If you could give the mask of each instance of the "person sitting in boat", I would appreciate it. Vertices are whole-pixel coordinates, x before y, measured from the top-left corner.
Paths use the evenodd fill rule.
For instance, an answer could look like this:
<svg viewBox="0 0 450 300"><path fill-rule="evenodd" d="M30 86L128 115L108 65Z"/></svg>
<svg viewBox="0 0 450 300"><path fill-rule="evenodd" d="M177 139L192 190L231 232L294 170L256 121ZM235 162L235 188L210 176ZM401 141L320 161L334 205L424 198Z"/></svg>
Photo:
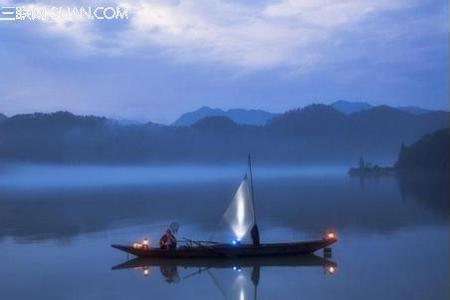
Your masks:
<svg viewBox="0 0 450 300"><path fill-rule="evenodd" d="M162 249L166 249L171 250L175 249L177 245L177 241L175 237L172 233L170 229L167 229L165 233L160 239L160 248Z"/></svg>

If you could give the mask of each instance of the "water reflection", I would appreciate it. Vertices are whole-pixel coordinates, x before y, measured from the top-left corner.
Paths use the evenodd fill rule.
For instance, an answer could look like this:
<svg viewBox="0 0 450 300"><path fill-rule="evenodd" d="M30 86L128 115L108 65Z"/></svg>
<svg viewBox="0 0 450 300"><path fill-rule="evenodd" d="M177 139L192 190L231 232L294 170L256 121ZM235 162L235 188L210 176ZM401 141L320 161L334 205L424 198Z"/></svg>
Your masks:
<svg viewBox="0 0 450 300"><path fill-rule="evenodd" d="M136 258L112 267L112 270L134 269L142 273L144 277L150 277L158 268L165 281L170 284L177 283L187 280L195 276L202 276L206 274L213 282L222 295L224 299L234 300L249 299L257 299L259 284L262 270L277 267L304 268L323 268L323 275L334 275L337 270L337 264L329 258L323 258L313 254L304 255L273 257L260 257L227 259L150 259Z"/></svg>
<svg viewBox="0 0 450 300"><path fill-rule="evenodd" d="M414 201L426 208L432 209L435 213L447 217L449 200L449 175L421 175L408 176L402 175L397 177L401 194L403 201Z"/></svg>

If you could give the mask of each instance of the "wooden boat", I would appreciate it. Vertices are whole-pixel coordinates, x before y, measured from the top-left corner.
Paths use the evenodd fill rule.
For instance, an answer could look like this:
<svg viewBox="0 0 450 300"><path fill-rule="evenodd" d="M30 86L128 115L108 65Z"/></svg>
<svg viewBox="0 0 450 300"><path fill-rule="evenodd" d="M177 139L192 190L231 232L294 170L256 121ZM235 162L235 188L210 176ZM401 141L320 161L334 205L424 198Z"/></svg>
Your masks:
<svg viewBox="0 0 450 300"><path fill-rule="evenodd" d="M144 240L143 243L136 243L130 246L114 244L112 247L125 252L144 258L237 258L250 257L279 256L309 254L329 246L338 241L334 232L328 232L323 238L315 240L289 243L268 243L264 244L260 243L259 231L256 223L255 202L250 154L248 159L249 169L249 176L245 175L235 194L231 203L223 216L231 224L231 228L237 239L230 244L206 241L197 241L187 240L187 244L171 250L151 247L149 247L148 240ZM249 233L253 242L252 244L241 244L241 239Z"/></svg>
<svg viewBox="0 0 450 300"><path fill-rule="evenodd" d="M336 237L331 237L319 240L289 243L276 243L262 244L255 246L252 244L235 245L231 244L210 244L200 243L194 246L182 246L172 250L148 247L137 247L122 245L112 245L113 248L129 253L142 258L226 258L272 256L294 255L303 254L309 254L321 249L329 246L336 242Z"/></svg>

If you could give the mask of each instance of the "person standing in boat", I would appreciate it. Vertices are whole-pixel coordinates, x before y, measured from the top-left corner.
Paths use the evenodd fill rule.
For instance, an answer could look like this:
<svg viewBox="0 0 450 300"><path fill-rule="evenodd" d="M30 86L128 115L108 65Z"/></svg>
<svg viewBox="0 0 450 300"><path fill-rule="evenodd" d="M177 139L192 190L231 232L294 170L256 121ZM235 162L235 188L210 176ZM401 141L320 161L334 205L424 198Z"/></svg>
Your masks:
<svg viewBox="0 0 450 300"><path fill-rule="evenodd" d="M160 248L163 249L171 250L176 249L177 243L177 241L175 237L170 229L167 229L165 233L160 239Z"/></svg>

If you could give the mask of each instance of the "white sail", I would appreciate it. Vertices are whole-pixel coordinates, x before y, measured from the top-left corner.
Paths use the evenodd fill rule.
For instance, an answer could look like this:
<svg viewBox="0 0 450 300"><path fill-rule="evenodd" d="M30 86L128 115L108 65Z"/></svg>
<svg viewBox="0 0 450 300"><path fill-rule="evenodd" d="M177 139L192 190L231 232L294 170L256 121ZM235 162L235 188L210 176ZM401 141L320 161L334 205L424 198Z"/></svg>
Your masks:
<svg viewBox="0 0 450 300"><path fill-rule="evenodd" d="M251 229L255 223L255 214L253 204L251 188L248 181L247 174L240 184L236 192L230 205L225 212L223 217L227 224L229 224L237 240L240 241Z"/></svg>

